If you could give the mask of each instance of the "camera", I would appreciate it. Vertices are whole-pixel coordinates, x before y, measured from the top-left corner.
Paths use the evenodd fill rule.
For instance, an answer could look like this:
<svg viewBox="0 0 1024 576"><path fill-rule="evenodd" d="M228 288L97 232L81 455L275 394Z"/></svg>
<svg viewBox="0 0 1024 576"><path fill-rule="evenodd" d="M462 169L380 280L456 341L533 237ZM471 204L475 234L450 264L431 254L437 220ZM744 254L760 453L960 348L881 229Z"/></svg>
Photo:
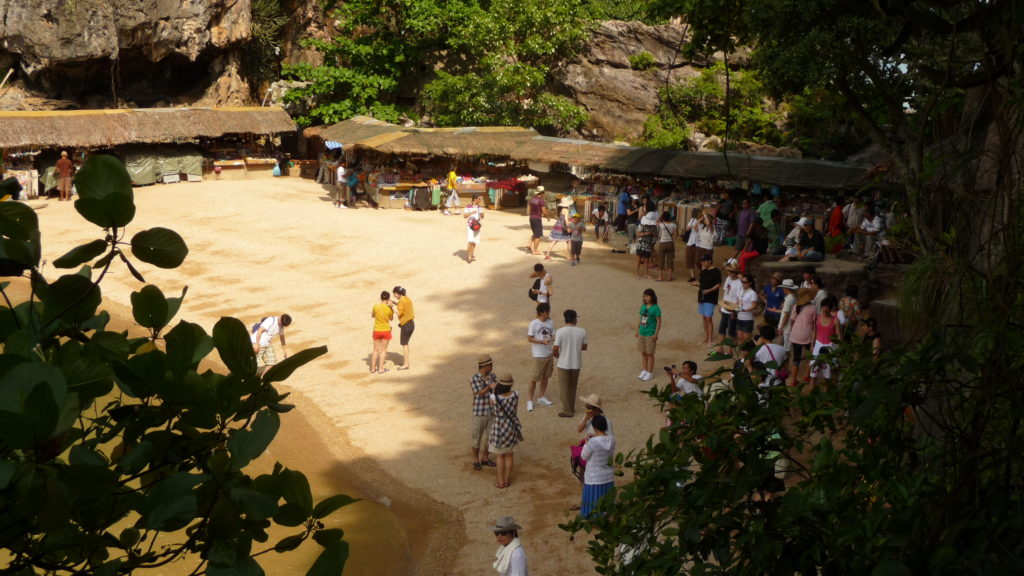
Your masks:
<svg viewBox="0 0 1024 576"><path fill-rule="evenodd" d="M671 366L665 366L664 369L667 372L665 373L672 374L675 370L675 365Z"/></svg>

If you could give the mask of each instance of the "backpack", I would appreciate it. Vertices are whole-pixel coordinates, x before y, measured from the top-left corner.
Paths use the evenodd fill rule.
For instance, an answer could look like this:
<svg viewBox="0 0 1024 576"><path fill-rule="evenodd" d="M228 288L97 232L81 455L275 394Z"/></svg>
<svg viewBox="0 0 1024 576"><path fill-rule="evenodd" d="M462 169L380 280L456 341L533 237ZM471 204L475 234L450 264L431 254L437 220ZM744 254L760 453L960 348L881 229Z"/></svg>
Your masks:
<svg viewBox="0 0 1024 576"><path fill-rule="evenodd" d="M252 325L251 329L251 333L254 334L258 333L259 328L262 324L268 317L263 317L260 321Z"/></svg>

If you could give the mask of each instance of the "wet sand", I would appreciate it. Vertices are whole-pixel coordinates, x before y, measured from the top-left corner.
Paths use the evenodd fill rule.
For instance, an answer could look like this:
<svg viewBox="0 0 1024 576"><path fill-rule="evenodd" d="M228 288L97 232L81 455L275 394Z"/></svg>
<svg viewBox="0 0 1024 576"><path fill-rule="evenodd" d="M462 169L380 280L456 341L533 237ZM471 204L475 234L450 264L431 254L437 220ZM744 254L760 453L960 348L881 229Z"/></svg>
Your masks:
<svg viewBox="0 0 1024 576"><path fill-rule="evenodd" d="M178 317L202 324L209 331L220 316L236 316L248 325L269 314L290 313L296 321L285 331L290 353L326 343L330 353L300 370L282 385L298 408L285 416L281 434L257 466L272 467L274 460L308 473L317 499L340 491L364 498L335 519L353 545L347 574L490 574L496 544L489 528L497 516L513 515L524 528L521 535L533 573L593 574L584 533L573 541L556 525L571 518L581 487L569 472L568 445L577 440L576 419L557 418L558 405L525 411L531 351L524 335L536 304L526 296L533 265L543 259L525 253L530 228L523 212L487 212L475 263L465 263L466 233L463 218L399 210L345 210L332 207L322 186L295 177L263 180L186 183L136 188L137 215L127 234L153 226L168 226L183 235L191 250L184 266L172 271L140 265L145 278L171 296L190 288ZM593 242L592 235L586 241L581 266L569 267L563 243L548 268L554 277L553 316L559 328L563 309L576 308L589 335L579 392L601 394L622 452L639 449L664 420L644 391L666 378L641 383L634 334L643 289L656 288L665 317L656 366L704 357L694 295L683 271L672 284L634 278L635 256L610 253L608 245ZM469 451L470 381L481 353L493 356L498 374L509 370L515 377L526 441L517 449L511 488L496 490L494 468L474 472ZM388 374L369 374L373 304L395 285L405 286L417 312L410 371L395 371L402 358L397 333L389 349ZM100 231L80 218L69 203L51 202L40 214L45 259L52 261L74 246L101 236ZM126 270L116 265L102 285L106 303L116 312L127 313L130 293L141 287ZM280 567L303 572L317 550L315 545ZM557 402L557 385L553 382L547 395ZM61 272L47 266L43 272L52 279Z"/></svg>

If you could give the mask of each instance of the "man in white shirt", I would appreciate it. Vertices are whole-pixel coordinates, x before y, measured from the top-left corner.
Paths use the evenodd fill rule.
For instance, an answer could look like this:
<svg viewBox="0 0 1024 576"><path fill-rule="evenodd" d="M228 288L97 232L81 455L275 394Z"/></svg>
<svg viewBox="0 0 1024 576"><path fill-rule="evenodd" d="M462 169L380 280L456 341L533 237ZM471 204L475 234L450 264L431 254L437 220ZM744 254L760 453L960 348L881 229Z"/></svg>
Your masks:
<svg viewBox="0 0 1024 576"><path fill-rule="evenodd" d="M347 180L346 170L344 162L339 162L336 173L336 184L338 188L337 195L334 203L336 207L343 208L348 208L347 204L349 203Z"/></svg>
<svg viewBox="0 0 1024 576"><path fill-rule="evenodd" d="M853 196L848 204L843 207L842 211L847 229L852 230L861 224L865 207L862 200L859 196Z"/></svg>
<svg viewBox="0 0 1024 576"><path fill-rule="evenodd" d="M529 324L527 339L531 346L531 352L533 360L533 369L529 387L527 410L533 412L536 384L540 382L540 397L536 400L538 404L546 406L553 404L545 395L549 379L553 372L554 363L552 346L554 335L554 325L550 317L550 304L543 302L536 306L537 317Z"/></svg>
<svg viewBox="0 0 1024 576"><path fill-rule="evenodd" d="M884 229L882 220L873 206L867 206L863 212L863 219L856 228L850 229L853 236L852 252L857 255L864 256L870 255L874 250L876 243L884 239Z"/></svg>
<svg viewBox="0 0 1024 576"><path fill-rule="evenodd" d="M733 347L724 345L725 338L731 338L734 342L737 338L737 320L736 313L743 290L742 283L739 276L739 270L733 262L727 262L726 267L728 276L723 285L723 302L720 308L719 334L722 338L717 351L722 354L731 353ZM730 352L724 352L727 347Z"/></svg>
<svg viewBox="0 0 1024 576"><path fill-rule="evenodd" d="M566 325L556 331L553 349L553 355L557 362L561 410L557 416L569 418L574 416L579 377L582 361L582 352L587 350L587 335L585 330L576 326L578 315L575 310L568 309L563 314Z"/></svg>
<svg viewBox="0 0 1024 576"><path fill-rule="evenodd" d="M288 314L283 314L279 316L270 316L263 318L259 324L255 326L251 334L251 340L259 367L258 373L261 375L272 366L277 363L277 356L273 340L273 336L279 336L283 358L287 358L288 354L286 346L284 329L291 324L293 318Z"/></svg>

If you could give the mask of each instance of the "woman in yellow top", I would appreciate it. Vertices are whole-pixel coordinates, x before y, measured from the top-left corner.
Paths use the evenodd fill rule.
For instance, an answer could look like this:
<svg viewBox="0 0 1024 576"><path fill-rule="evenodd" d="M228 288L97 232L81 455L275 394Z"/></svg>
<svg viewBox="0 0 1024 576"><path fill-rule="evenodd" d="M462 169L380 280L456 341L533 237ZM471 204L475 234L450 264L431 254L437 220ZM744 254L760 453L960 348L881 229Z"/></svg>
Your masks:
<svg viewBox="0 0 1024 576"><path fill-rule="evenodd" d="M411 300L406 294L406 289L400 286L394 286L392 293L397 296L393 301L397 308L398 318L398 322L400 329L400 342L403 352L403 364L396 369L400 370L407 370L409 367L409 342L415 328L413 304Z"/></svg>
<svg viewBox="0 0 1024 576"><path fill-rule="evenodd" d="M386 357L388 344L392 337L390 324L394 316L394 312L390 300L390 294L386 291L381 291L380 302L373 306L371 315L374 319L373 342L373 352L371 358L371 374L385 373L389 371L383 367Z"/></svg>

